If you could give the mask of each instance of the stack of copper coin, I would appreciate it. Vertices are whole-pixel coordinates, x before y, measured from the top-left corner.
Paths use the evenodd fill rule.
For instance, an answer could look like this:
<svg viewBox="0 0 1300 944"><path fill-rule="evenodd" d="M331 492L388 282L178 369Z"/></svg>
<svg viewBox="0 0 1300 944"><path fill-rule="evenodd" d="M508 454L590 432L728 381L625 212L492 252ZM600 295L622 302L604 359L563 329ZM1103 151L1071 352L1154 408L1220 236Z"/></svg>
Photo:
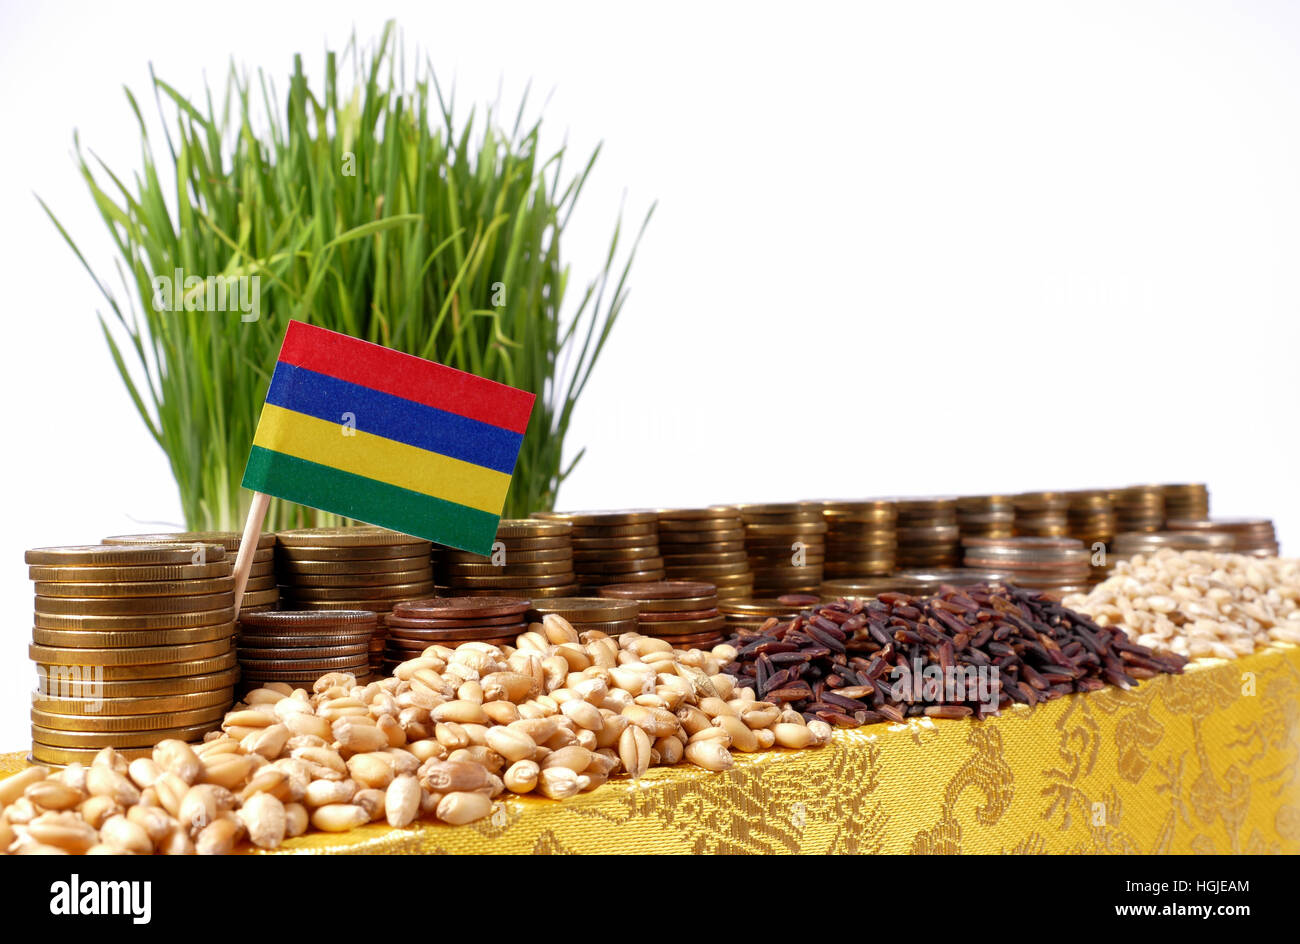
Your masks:
<svg viewBox="0 0 1300 944"><path fill-rule="evenodd" d="M598 593L603 597L637 602L638 610L638 631L645 635L665 638L677 649L710 648L722 642L726 620L719 611L716 589L711 583L691 581L659 581L655 582L605 585Z"/></svg>
<svg viewBox="0 0 1300 944"><path fill-rule="evenodd" d="M594 593L597 588L606 584L663 581L665 573L658 537L658 515L653 509L599 512L541 512L534 516L552 521L566 522L572 526L572 541L575 573L582 593Z"/></svg>
<svg viewBox="0 0 1300 944"><path fill-rule="evenodd" d="M112 746L130 757L144 756L161 739L198 740L216 727L233 702L233 689L238 673L233 642L235 618L231 564L220 544L153 544L40 548L25 553L36 591L33 641L28 652L37 665L38 681L31 712L34 762L52 764L89 763L99 749Z"/></svg>
<svg viewBox="0 0 1300 944"><path fill-rule="evenodd" d="M1021 587L1060 595L1076 592L1086 592L1089 584L1091 552L1078 540L1062 537L1014 537L1001 539L969 538L963 540L965 551L964 562L966 567L995 572L1002 576L1004 582Z"/></svg>
<svg viewBox="0 0 1300 944"><path fill-rule="evenodd" d="M1015 507L1012 497L1008 495L976 495L958 497L956 501L958 526L961 537L1010 537L1014 533Z"/></svg>
<svg viewBox="0 0 1300 944"><path fill-rule="evenodd" d="M537 598L574 595L578 590L574 567L571 525L567 522L530 518L500 520L492 555L483 556L448 548L439 553L438 584L448 596L521 596Z"/></svg>
<svg viewBox="0 0 1300 944"><path fill-rule="evenodd" d="M1121 489L1113 493L1115 507L1117 532L1157 531L1163 529L1166 516L1165 512L1163 487L1158 485L1140 485Z"/></svg>
<svg viewBox="0 0 1300 944"><path fill-rule="evenodd" d="M826 501L821 503L822 515L827 525L824 579L889 573L895 568L897 551L897 512L893 500Z"/></svg>
<svg viewBox="0 0 1300 944"><path fill-rule="evenodd" d="M1127 532L1116 535L1110 549L1110 555L1116 559L1124 559L1139 555L1149 555L1164 549L1179 551L1202 550L1220 553L1236 553L1236 542L1234 536L1224 531L1197 530L1172 531Z"/></svg>
<svg viewBox="0 0 1300 944"><path fill-rule="evenodd" d="M1070 500L1068 494L1060 492L1029 492L1015 495L1013 499L1015 510L1015 535L1026 537L1065 537L1069 528L1068 515Z"/></svg>
<svg viewBox="0 0 1300 944"><path fill-rule="evenodd" d="M754 593L760 596L773 596L791 592L812 592L820 583L824 575L826 525L819 501L769 504L743 504L739 506L744 524L746 552L750 568L754 575Z"/></svg>
<svg viewBox="0 0 1300 944"><path fill-rule="evenodd" d="M1234 552L1256 556L1279 556L1280 549L1272 521L1268 519L1170 519L1167 524L1168 530L1183 532L1187 531L1220 532L1232 535L1234 542Z"/></svg>
<svg viewBox="0 0 1300 944"><path fill-rule="evenodd" d="M721 603L719 607L726 621L726 635L756 631L770 618L786 621L793 619L806 605L794 602L788 597L756 599L742 602Z"/></svg>
<svg viewBox="0 0 1300 944"><path fill-rule="evenodd" d="M580 634L595 630L609 636L617 636L623 633L638 631L638 605L636 601L601 597L559 597L546 599L534 599L527 615L530 629L536 629L546 615L560 615Z"/></svg>
<svg viewBox="0 0 1300 944"><path fill-rule="evenodd" d="M246 691L272 682L309 689L320 676L334 672L348 673L364 684L371 673L371 644L378 620L377 614L369 610L284 610L272 612L241 613L239 619L238 654L243 687Z"/></svg>
<svg viewBox="0 0 1300 944"><path fill-rule="evenodd" d="M900 569L935 568L957 567L961 559L960 534L957 518L957 503L955 498L937 497L933 498L910 498L897 500L898 542L897 564Z"/></svg>
<svg viewBox="0 0 1300 944"><path fill-rule="evenodd" d="M695 509L659 509L658 514L658 539L667 579L707 581L716 584L719 601L749 599L753 594L754 580L745 550L743 523L739 510L734 506L719 505Z"/></svg>
<svg viewBox="0 0 1300 944"><path fill-rule="evenodd" d="M397 664L418 657L428 646L439 645L453 648L467 642L479 642L500 646L513 646L518 636L527 630L526 614L530 604L528 599L482 596L462 596L401 602L384 618L388 631L386 645L385 668L390 671Z"/></svg>
<svg viewBox="0 0 1300 944"><path fill-rule="evenodd" d="M277 609L279 601L279 592L276 581L274 559L275 534L267 532L260 534L239 612L254 612ZM101 542L106 545L130 545L163 543L218 544L224 548L227 560L234 562L242 539L240 533L225 531L177 532L117 535L104 538Z"/></svg>
<svg viewBox="0 0 1300 944"><path fill-rule="evenodd" d="M1166 519L1197 520L1208 519L1210 515L1208 487L1202 483L1192 484L1169 484L1162 486Z"/></svg>

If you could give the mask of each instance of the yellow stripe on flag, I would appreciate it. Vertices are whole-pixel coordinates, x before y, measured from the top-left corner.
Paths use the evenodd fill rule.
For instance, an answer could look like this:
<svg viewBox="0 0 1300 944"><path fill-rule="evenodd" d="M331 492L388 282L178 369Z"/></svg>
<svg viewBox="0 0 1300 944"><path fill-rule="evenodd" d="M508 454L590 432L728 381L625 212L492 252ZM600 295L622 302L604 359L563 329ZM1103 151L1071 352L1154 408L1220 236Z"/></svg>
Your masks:
<svg viewBox="0 0 1300 944"><path fill-rule="evenodd" d="M503 473L355 429L348 429L345 436L343 424L326 421L267 403L263 409L253 444L269 450L330 467L493 514L500 514L511 478Z"/></svg>

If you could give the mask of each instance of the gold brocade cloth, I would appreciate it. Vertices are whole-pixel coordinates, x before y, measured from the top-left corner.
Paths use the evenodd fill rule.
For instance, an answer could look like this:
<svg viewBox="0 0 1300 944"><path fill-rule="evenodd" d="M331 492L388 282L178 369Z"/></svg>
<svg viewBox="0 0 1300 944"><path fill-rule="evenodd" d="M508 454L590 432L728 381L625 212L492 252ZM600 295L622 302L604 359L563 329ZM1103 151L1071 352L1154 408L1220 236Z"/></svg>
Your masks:
<svg viewBox="0 0 1300 944"><path fill-rule="evenodd" d="M375 824L344 835L315 833L287 842L283 853L753 853L1300 853L1300 648L1279 647L1231 662L1216 661L1190 666L1185 675L1152 679L1127 692L1112 688L1059 699L1032 709L1019 706L985 722L924 720L837 731L830 747L737 756L734 769L715 775L691 766L654 769L637 786L621 779L564 802L508 796L488 819L459 828L424 822L400 831ZM23 766L23 754L0 755L0 775Z"/></svg>

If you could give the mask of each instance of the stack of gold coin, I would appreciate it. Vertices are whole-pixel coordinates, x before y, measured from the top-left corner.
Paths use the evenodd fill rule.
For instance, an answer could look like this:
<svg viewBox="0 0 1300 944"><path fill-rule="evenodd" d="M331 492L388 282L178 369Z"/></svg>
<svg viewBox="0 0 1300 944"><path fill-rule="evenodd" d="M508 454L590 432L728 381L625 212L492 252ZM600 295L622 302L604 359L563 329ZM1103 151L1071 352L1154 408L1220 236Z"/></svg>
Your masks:
<svg viewBox="0 0 1300 944"><path fill-rule="evenodd" d="M416 658L429 646L438 645L454 648L465 642L480 642L499 646L514 645L519 635L527 630L526 613L530 605L528 599L485 596L461 596L402 602L383 619L388 628L385 668L390 670L402 662Z"/></svg>
<svg viewBox="0 0 1300 944"><path fill-rule="evenodd" d="M1280 555L1280 549L1271 519L1170 519L1167 526L1170 531L1224 532L1231 535L1234 540L1234 552L1263 557Z"/></svg>
<svg viewBox="0 0 1300 944"><path fill-rule="evenodd" d="M898 524L898 567L904 569L957 567L961 559L960 533L957 521L957 502L955 498L933 497L898 499L896 503Z"/></svg>
<svg viewBox="0 0 1300 944"><path fill-rule="evenodd" d="M1127 532L1116 535L1110 549L1110 556L1116 559L1126 559L1139 554L1149 555L1163 549L1179 551L1201 550L1219 553L1236 553L1236 537L1225 531L1196 530L1172 531Z"/></svg>
<svg viewBox="0 0 1300 944"><path fill-rule="evenodd" d="M753 599L748 601L720 603L719 607L726 621L726 635L732 636L743 632L750 633L761 629L768 619L774 618L783 622L793 619L805 607L801 604L790 601L791 597L786 599L776 598Z"/></svg>
<svg viewBox="0 0 1300 944"><path fill-rule="evenodd" d="M1121 489L1114 493L1117 532L1157 531L1164 528L1165 516L1163 487L1158 485L1140 485Z"/></svg>
<svg viewBox="0 0 1300 944"><path fill-rule="evenodd" d="M1162 487L1166 519L1199 520L1208 519L1210 515L1209 504L1209 494L1207 486L1201 482L1193 484L1167 484Z"/></svg>
<svg viewBox="0 0 1300 944"><path fill-rule="evenodd" d="M638 610L638 631L644 635L663 638L679 649L697 648L708 649L722 642L726 621L719 611L716 589L711 583L699 581L659 581L653 582L605 585L598 591L601 597L637 602Z"/></svg>
<svg viewBox="0 0 1300 944"><path fill-rule="evenodd" d="M1069 494L1049 491L1021 493L1013 497L1015 512L1015 535L1025 537L1044 537L1048 538L1063 537L1068 534L1069 526L1068 514L1070 502Z"/></svg>
<svg viewBox="0 0 1300 944"><path fill-rule="evenodd" d="M1006 579L1006 572L963 568L916 570L881 576L843 579L825 581L819 589L819 595L822 600L831 600L843 598L872 598L887 592L923 595L936 592L942 585L969 586L980 583L997 583Z"/></svg>
<svg viewBox="0 0 1300 944"><path fill-rule="evenodd" d="M961 537L1010 537L1014 534L1015 508L1012 496L1007 495L977 495L957 497L957 521Z"/></svg>
<svg viewBox="0 0 1300 944"><path fill-rule="evenodd" d="M966 567L998 573L1005 583L1061 596L1067 593L1086 592L1089 584L1091 552L1079 541L1066 537L1021 537L1007 538L968 538L963 540L965 551L964 562Z"/></svg>
<svg viewBox="0 0 1300 944"><path fill-rule="evenodd" d="M276 569L283 607L295 610L366 610L387 613L399 602L430 597L434 592L430 542L375 526L287 530L276 534Z"/></svg>
<svg viewBox="0 0 1300 944"><path fill-rule="evenodd" d="M279 592L276 581L274 557L275 536L270 531L260 534L239 612L254 612L277 609L279 601ZM239 532L223 531L175 532L116 535L101 539L104 545L128 545L166 543L205 544L219 544L226 550L226 558L234 564L241 541Z"/></svg>
<svg viewBox="0 0 1300 944"><path fill-rule="evenodd" d="M534 597L571 596L577 592L572 543L572 526L567 522L530 518L526 519L504 519L500 521L492 554L487 557L449 548L441 550L437 584L446 588L447 596L513 596Z"/></svg>
<svg viewBox="0 0 1300 944"><path fill-rule="evenodd" d="M235 619L231 565L222 546L214 544L147 544L132 546L98 545L33 549L24 555L36 590L33 641L28 652L37 665L38 683L32 706L32 757L35 762L63 765L79 761L88 763L99 749L110 745L130 757L144 756L161 739L197 740L216 727L231 705L238 672L233 642Z"/></svg>
<svg viewBox="0 0 1300 944"><path fill-rule="evenodd" d="M785 593L814 591L823 579L826 549L825 541L828 528L818 501L787 503L745 504L738 505L744 524L744 540L750 568L754 576L754 593L761 596L775 596Z"/></svg>
<svg viewBox="0 0 1300 944"><path fill-rule="evenodd" d="M593 593L601 586L617 583L651 582L664 580L665 563L660 552L658 536L658 514L652 510L627 510L621 511L568 512L539 512L534 517L571 524L574 569L583 594ZM559 595L574 595L568 592Z"/></svg>
<svg viewBox="0 0 1300 944"><path fill-rule="evenodd" d="M897 551L897 512L893 501L882 499L845 501L827 501L820 503L823 517L827 525L824 578L828 579L889 573L895 568Z"/></svg>
<svg viewBox="0 0 1300 944"><path fill-rule="evenodd" d="M1106 490L1078 490L1065 493L1069 499L1068 522L1068 536L1081 542L1089 549L1091 562L1089 580L1094 584L1109 577L1111 566L1107 552L1116 532L1116 517L1111 493Z"/></svg>
<svg viewBox="0 0 1300 944"><path fill-rule="evenodd" d="M637 631L639 609L636 601L598 597L558 597L546 599L534 599L527 615L531 630L537 631L545 616L553 614L561 616L580 634L591 631L598 631L610 636Z"/></svg>
<svg viewBox="0 0 1300 944"><path fill-rule="evenodd" d="M754 580L745 550L743 523L739 509L734 506L719 505L695 509L662 509L658 511L658 538L666 579L707 581L716 585L719 601L748 599L753 595Z"/></svg>
<svg viewBox="0 0 1300 944"><path fill-rule="evenodd" d="M317 678L332 671L353 674L363 685L369 677L371 640L378 621L377 614L369 610L291 611L283 610L274 612L241 613L239 619L238 653L243 688L250 689L274 682L310 689Z"/></svg>

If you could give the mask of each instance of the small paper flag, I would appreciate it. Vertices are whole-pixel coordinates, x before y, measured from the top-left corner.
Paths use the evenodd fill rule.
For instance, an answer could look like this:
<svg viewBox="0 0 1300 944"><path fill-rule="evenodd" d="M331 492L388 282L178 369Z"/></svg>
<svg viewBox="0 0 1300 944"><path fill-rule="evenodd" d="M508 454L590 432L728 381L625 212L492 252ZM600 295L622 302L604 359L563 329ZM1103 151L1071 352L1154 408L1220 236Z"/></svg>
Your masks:
<svg viewBox="0 0 1300 944"><path fill-rule="evenodd" d="M245 488L476 553L489 554L535 398L534 394L316 326L290 320L255 435L243 481Z"/></svg>

